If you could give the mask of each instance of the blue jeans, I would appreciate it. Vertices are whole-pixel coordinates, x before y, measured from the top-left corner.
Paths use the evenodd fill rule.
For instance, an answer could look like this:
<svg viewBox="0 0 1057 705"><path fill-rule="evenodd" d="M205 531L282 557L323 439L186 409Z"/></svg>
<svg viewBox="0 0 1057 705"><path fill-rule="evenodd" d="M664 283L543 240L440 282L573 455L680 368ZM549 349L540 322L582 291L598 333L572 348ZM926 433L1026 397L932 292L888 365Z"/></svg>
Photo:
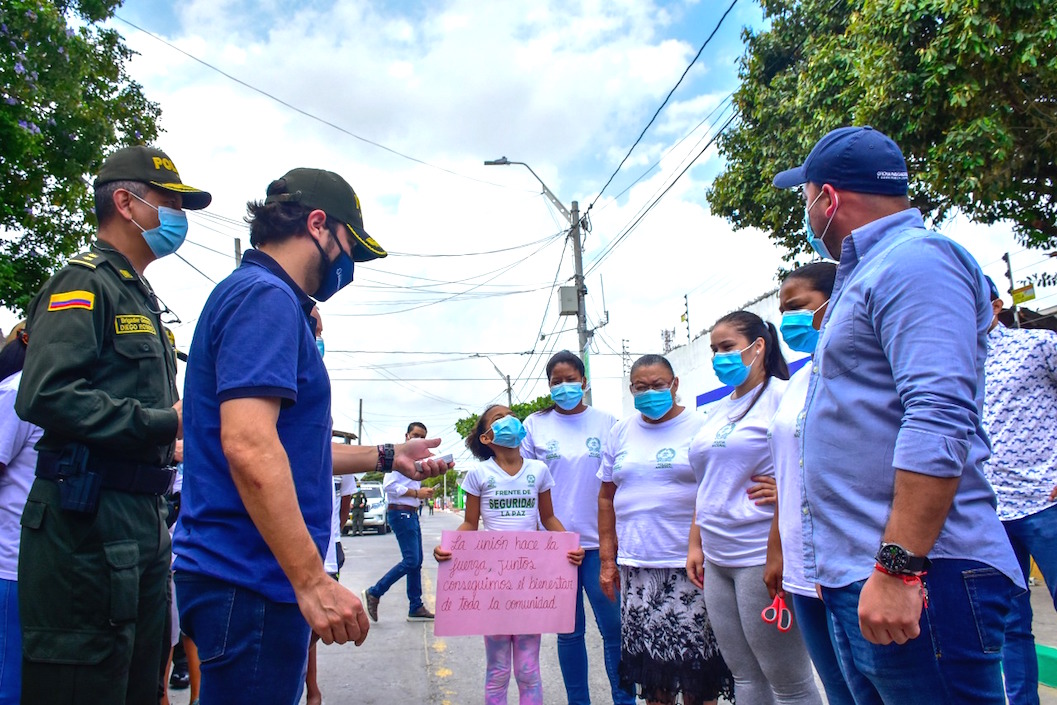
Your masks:
<svg viewBox="0 0 1057 705"><path fill-rule="evenodd" d="M0 579L0 705L19 705L21 690L22 642L18 603L18 582L13 580Z"/></svg>
<svg viewBox="0 0 1057 705"><path fill-rule="evenodd" d="M858 615L859 596L865 580L840 588L823 588L823 599L833 618L833 634L842 670L858 705L896 704L913 705L1005 704L1001 665L1005 621L1011 600L1020 590L1008 577L987 565L976 561L937 558L933 562L925 580L929 593L928 607L922 611L919 636L902 645L879 645L868 642L862 635Z"/></svg>
<svg viewBox="0 0 1057 705"><path fill-rule="evenodd" d="M388 509L388 520L398 542L402 556L402 561L389 570L375 585L367 589L368 594L380 599L397 581L406 576L406 589L409 602L409 615L423 606L422 597L421 570L423 555L420 524L417 513L412 510Z"/></svg>
<svg viewBox="0 0 1057 705"><path fill-rule="evenodd" d="M174 576L182 630L195 642L201 662L200 705L259 705L263 703L294 705L299 701L305 680L310 630L296 603L274 602L255 592L208 577L178 571Z"/></svg>
<svg viewBox="0 0 1057 705"><path fill-rule="evenodd" d="M590 692L588 678L588 659L585 641L586 622L583 596L586 591L603 643L603 651L606 670L609 678L614 705L633 705L636 701L634 693L619 688L619 665L621 653L621 626L619 592L616 601L610 601L600 589L600 559L598 549L586 550L584 559L578 570L578 581L574 632L557 635L558 657L565 685L569 705L590 705Z"/></svg>
<svg viewBox="0 0 1057 705"><path fill-rule="evenodd" d="M787 593L792 600L793 611L811 660L824 687L829 705L855 705L855 701L843 676L833 642L830 616L823 602L817 598Z"/></svg>
<svg viewBox="0 0 1057 705"><path fill-rule="evenodd" d="M1005 675L1006 692L1010 705L1038 705L1038 663L1032 628L1033 616L1029 591L1025 591L1014 598L1005 628L1006 643L1003 652L1003 667ZM1042 511L1018 519L1002 522L1025 577L1029 576L1030 558L1034 557L1057 609L1057 504Z"/></svg>

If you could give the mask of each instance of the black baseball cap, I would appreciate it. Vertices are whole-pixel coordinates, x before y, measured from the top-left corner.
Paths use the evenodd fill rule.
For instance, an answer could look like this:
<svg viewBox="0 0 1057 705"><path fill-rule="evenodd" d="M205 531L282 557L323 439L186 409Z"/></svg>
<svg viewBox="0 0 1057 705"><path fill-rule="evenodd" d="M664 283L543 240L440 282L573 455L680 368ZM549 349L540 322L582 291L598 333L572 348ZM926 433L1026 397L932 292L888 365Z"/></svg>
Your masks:
<svg viewBox="0 0 1057 705"><path fill-rule="evenodd" d="M211 193L183 184L177 169L169 157L160 149L144 146L133 146L117 150L104 161L95 181L95 187L117 181L132 181L145 183L157 189L178 193L182 196L183 209L196 210L205 208L211 203Z"/></svg>
<svg viewBox="0 0 1057 705"><path fill-rule="evenodd" d="M773 186L785 189L811 182L820 186L827 183L836 188L860 193L900 196L908 194L908 173L905 160L898 146L887 136L869 126L839 128L828 133L817 142L802 165L780 172L773 180Z"/></svg>
<svg viewBox="0 0 1057 705"><path fill-rule="evenodd" d="M328 216L344 223L354 237L354 248L350 255L354 261L363 262L385 257L389 254L364 230L360 202L354 190L341 176L331 171L309 168L294 168L268 186L265 203L287 202L300 204L309 208L323 210Z"/></svg>

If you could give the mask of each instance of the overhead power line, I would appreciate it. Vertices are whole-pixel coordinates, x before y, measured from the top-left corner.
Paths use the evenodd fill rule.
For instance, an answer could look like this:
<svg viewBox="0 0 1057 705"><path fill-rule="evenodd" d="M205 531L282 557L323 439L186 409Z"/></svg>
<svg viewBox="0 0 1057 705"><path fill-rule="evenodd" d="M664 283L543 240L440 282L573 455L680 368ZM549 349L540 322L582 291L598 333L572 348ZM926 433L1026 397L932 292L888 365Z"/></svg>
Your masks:
<svg viewBox="0 0 1057 705"><path fill-rule="evenodd" d="M631 147L586 210L585 214L590 211L614 179L666 105L710 42L717 33L726 18L739 0L732 0L712 31L701 46L696 54L642 131Z"/></svg>
<svg viewBox="0 0 1057 705"><path fill-rule="evenodd" d="M139 31L205 67L246 88L306 117L329 127L343 134L397 156L456 177L499 188L507 189L511 187L466 175L412 156L355 133L322 117L316 115L258 87L251 84L190 53L160 36L141 27L119 15L115 14L114 18Z"/></svg>

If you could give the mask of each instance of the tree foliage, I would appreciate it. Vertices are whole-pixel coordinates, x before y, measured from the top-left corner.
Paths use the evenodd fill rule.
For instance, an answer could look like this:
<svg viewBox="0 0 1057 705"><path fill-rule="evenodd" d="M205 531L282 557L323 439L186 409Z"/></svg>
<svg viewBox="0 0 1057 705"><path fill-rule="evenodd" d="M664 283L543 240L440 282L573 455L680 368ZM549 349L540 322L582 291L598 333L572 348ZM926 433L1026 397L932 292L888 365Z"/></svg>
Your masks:
<svg viewBox="0 0 1057 705"><path fill-rule="evenodd" d="M0 305L22 311L49 275L92 238L94 225L91 180L106 155L118 146L151 142L157 137L158 106L147 100L138 84L129 77L124 67L132 54L116 31L99 26L120 4L119 0L0 0L0 232Z"/></svg>
<svg viewBox="0 0 1057 705"><path fill-rule="evenodd" d="M553 400L549 394L537 398L529 402L514 404L511 410L518 419L523 421L528 416L534 412L553 407ZM472 432L479 418L479 414L474 414L469 417L458 420L455 425L456 432L464 439Z"/></svg>
<svg viewBox="0 0 1057 705"><path fill-rule="evenodd" d="M746 48L739 65L740 86L734 97L741 120L719 140L727 165L707 195L714 210L738 227L759 227L788 249L790 258L810 252L802 234L804 205L799 193L775 189L769 182L778 171L801 163L816 141L829 130L848 124L871 125L892 137L903 150L911 174L911 201L936 223L957 209L979 223L1011 220L1018 238L1029 247L1057 246L1057 12L1048 0L760 0L769 28L762 32L743 31Z"/></svg>

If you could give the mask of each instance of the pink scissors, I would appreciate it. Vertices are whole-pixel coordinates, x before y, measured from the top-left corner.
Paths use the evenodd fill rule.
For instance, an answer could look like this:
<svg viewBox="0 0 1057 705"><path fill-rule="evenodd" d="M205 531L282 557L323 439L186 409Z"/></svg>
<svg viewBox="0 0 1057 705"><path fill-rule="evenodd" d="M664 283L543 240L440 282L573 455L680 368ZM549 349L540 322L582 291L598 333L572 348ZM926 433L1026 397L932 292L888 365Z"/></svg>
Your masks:
<svg viewBox="0 0 1057 705"><path fill-rule="evenodd" d="M788 609L782 592L778 592L775 597L772 605L764 609L761 614L763 621L775 624L778 630L783 633L789 631L792 625L792 612Z"/></svg>

